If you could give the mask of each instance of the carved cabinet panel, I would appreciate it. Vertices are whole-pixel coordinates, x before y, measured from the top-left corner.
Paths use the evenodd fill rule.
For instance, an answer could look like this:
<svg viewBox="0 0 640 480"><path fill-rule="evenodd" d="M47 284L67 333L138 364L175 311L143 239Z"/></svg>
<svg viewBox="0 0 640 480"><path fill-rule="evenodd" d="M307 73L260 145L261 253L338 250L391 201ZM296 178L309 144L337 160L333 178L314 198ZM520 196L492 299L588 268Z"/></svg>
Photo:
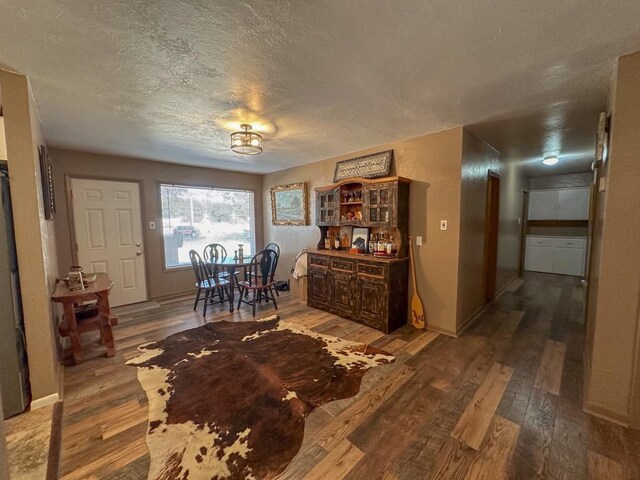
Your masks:
<svg viewBox="0 0 640 480"><path fill-rule="evenodd" d="M406 259L392 262L368 260L361 260L355 256L313 253L309 255L308 282L308 305L348 318L358 321L378 330L388 333L403 325L407 319L407 299L408 265Z"/></svg>
<svg viewBox="0 0 640 480"><path fill-rule="evenodd" d="M331 272L331 277L333 307L343 315L346 316L350 316L356 314L356 302L354 302L354 297L357 293L352 280L352 275L341 273Z"/></svg>
<svg viewBox="0 0 640 480"><path fill-rule="evenodd" d="M356 298L358 302L357 310L361 318L366 319L365 322L375 328L380 329L384 327L387 309L387 286L386 282L379 280L364 278L361 277L356 280L358 294Z"/></svg>
<svg viewBox="0 0 640 480"><path fill-rule="evenodd" d="M309 299L319 303L327 303L330 299L330 290L328 274L328 270L312 267L308 271L308 276L307 280L308 284L308 297Z"/></svg>

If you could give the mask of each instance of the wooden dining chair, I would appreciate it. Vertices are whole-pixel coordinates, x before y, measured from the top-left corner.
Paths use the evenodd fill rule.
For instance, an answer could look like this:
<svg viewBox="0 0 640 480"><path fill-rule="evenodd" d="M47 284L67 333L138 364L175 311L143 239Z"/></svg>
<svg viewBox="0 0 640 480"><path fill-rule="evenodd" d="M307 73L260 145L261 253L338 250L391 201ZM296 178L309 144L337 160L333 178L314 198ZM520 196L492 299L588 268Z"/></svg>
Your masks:
<svg viewBox="0 0 640 480"><path fill-rule="evenodd" d="M194 250L190 250L189 254L196 279L196 283L197 293L194 305L194 312L200 300L201 292L205 291L203 312L203 316L206 316L207 306L224 302L226 293L226 298L230 298L229 291L230 282L229 281L214 274L207 263L203 261L199 254ZM213 300L217 294L218 301Z"/></svg>
<svg viewBox="0 0 640 480"><path fill-rule="evenodd" d="M204 248L203 253L204 261L209 264L212 264L226 260L227 254L226 249L221 244L215 243L211 243ZM213 274L221 278L226 278L230 274L225 270L220 271L217 266L213 265L213 267L211 270Z"/></svg>
<svg viewBox="0 0 640 480"><path fill-rule="evenodd" d="M273 250L263 250L255 255L248 267L249 273L246 280L238 282L240 292L237 309L239 309L242 303L252 305L252 312L254 317L256 310L256 304L261 303L263 297L272 301L275 309L278 309L274 292L275 283L274 279L275 267L277 264L277 253ZM252 293L250 299L248 293Z"/></svg>
<svg viewBox="0 0 640 480"><path fill-rule="evenodd" d="M275 251L277 255L275 264L273 267L273 275L275 275L275 273L279 259L280 253L280 248L278 244L274 243L269 243L265 248L265 250L271 250ZM280 297L279 296L279 293L277 289L275 289L276 296Z"/></svg>
<svg viewBox="0 0 640 480"><path fill-rule="evenodd" d="M275 243L271 243L266 246L264 250L271 250L275 252L276 252L276 259L274 265L272 265L272 271L270 272L273 277L275 278L275 273L279 259L280 253L280 247ZM277 289L275 289L276 296L280 297L279 296L279 293ZM253 274L250 270L249 275L253 275Z"/></svg>

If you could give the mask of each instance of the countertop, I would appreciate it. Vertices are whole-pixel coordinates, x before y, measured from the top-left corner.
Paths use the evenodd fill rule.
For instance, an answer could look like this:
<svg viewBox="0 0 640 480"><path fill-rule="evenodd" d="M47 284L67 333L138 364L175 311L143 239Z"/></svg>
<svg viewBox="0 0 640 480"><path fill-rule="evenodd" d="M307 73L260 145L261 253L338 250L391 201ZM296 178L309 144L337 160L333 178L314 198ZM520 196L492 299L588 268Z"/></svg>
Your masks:
<svg viewBox="0 0 640 480"><path fill-rule="evenodd" d="M315 254L336 257L344 258L348 258L353 260L368 261L384 263L388 263L403 262L408 261L408 257L400 258L390 258L392 259L375 257L371 254L367 254L361 255L349 253L348 251L324 250L319 250L315 249L313 250L309 250L307 254Z"/></svg>

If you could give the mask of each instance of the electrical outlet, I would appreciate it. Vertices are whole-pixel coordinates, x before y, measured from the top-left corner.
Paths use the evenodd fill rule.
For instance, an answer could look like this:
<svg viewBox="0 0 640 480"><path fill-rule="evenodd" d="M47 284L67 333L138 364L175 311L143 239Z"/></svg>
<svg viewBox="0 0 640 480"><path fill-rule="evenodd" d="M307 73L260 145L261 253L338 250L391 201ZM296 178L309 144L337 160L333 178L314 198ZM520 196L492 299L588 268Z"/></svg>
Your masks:
<svg viewBox="0 0 640 480"><path fill-rule="evenodd" d="M440 230L444 230L443 231L447 230L448 226L448 224L447 220L441 220L440 225Z"/></svg>
<svg viewBox="0 0 640 480"><path fill-rule="evenodd" d="M416 244L417 246L421 246L422 244L422 236L417 236L416 239Z"/></svg>
<svg viewBox="0 0 640 480"><path fill-rule="evenodd" d="M153 230L156 228L156 225L154 221L150 221L152 222L149 222L149 228Z"/></svg>

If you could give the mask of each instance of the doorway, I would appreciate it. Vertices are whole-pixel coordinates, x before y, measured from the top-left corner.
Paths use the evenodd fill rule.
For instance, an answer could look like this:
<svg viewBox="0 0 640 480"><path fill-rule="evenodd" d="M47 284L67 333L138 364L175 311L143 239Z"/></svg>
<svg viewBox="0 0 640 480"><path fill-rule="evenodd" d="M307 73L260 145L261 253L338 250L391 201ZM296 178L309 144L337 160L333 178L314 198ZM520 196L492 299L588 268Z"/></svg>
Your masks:
<svg viewBox="0 0 640 480"><path fill-rule="evenodd" d="M498 242L499 224L500 196L500 175L490 170L488 175L486 205L485 224L485 246L484 250L485 280L485 301L492 301L496 295L497 269Z"/></svg>
<svg viewBox="0 0 640 480"><path fill-rule="evenodd" d="M142 242L142 225L139 187L138 183L130 182L81 179L71 179L71 192L77 256L77 262L88 272L106 272L114 284L110 296L110 303L112 307L147 301L147 295L144 253Z"/></svg>

